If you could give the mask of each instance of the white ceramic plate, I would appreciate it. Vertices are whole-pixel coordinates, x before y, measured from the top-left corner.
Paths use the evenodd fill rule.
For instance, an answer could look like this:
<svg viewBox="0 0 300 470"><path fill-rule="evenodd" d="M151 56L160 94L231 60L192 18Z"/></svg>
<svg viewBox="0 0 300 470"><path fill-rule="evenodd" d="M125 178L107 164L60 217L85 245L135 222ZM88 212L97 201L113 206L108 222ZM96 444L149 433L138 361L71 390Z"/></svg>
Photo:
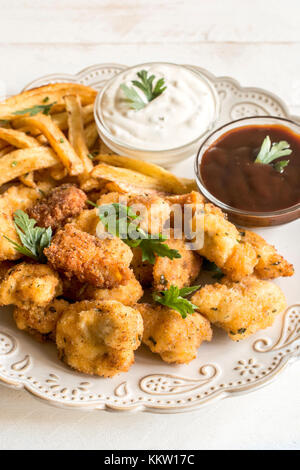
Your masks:
<svg viewBox="0 0 300 470"><path fill-rule="evenodd" d="M127 374L123 374L111 379L105 379L87 376L74 372L57 359L55 346L51 344L39 344L29 336L17 330L12 319L11 309L2 309L0 320L0 381L14 388L23 389L52 405L77 408L125 411L139 410L166 413L182 412L201 407L215 400L249 392L268 384L289 364L300 357L300 308L299 279L300 261L299 244L300 220L284 226L259 230L259 232L278 248L279 252L295 265L296 273L291 279L280 279L276 281L283 289L287 297L289 308L276 322L272 328L262 331L240 343L231 342L223 331L215 329L213 342L201 345L197 359L188 365L178 366L167 365L143 347L136 354L136 362ZM264 115L268 114L290 117L287 109L280 99L266 91L254 88L243 88L235 81L229 77L216 78L206 71L201 69L215 84L221 98L222 108L218 125L230 120L251 115ZM25 89L51 82L64 81L80 82L100 89L108 78L124 68L124 66L113 64L91 66L75 76L57 74L41 78L28 85ZM190 159L176 166L173 170L182 176L193 177L193 161Z"/></svg>

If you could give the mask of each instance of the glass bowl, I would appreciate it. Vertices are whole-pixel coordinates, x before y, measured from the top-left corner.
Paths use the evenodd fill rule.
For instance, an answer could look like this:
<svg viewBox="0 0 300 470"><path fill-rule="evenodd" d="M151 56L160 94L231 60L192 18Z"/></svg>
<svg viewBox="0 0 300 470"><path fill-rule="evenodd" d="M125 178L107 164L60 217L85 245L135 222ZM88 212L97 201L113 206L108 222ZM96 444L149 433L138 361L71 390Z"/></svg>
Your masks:
<svg viewBox="0 0 300 470"><path fill-rule="evenodd" d="M155 63L146 63L140 65L141 68L146 66L158 64L159 65L170 65L173 67L178 67L188 69L191 73L196 75L206 86L210 94L214 109L213 118L208 120L206 128L197 138L179 147L161 150L156 150L137 148L121 141L113 135L105 124L101 114L101 102L106 90L110 87L111 83L121 75L139 66L136 66L125 69L108 81L105 86L98 95L96 99L94 111L95 119L99 134L104 143L113 151L118 154L143 160L167 167L169 167L191 156L196 154L201 141L213 128L218 118L219 114L220 106L218 94L215 89L213 83L200 72L186 66L170 63L159 62Z"/></svg>
<svg viewBox="0 0 300 470"><path fill-rule="evenodd" d="M206 187L202 179L200 169L202 158L209 147L223 135L232 130L246 126L253 125L281 125L288 128L300 136L300 125L293 121L288 119L270 116L255 116L236 120L222 126L210 134L201 145L195 160L195 172L197 185L202 194L212 203L227 213L230 220L235 223L242 226L265 227L284 224L292 221L300 217L300 202L287 208L271 212L255 212L247 211L230 206L215 197Z"/></svg>

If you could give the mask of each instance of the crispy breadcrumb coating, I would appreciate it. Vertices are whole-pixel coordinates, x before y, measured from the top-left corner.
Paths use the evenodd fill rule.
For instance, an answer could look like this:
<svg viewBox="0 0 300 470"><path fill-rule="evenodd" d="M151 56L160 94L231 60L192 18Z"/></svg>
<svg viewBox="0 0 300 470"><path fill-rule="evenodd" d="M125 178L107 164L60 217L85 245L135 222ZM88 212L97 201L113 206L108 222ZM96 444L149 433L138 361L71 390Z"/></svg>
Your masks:
<svg viewBox="0 0 300 470"><path fill-rule="evenodd" d="M74 369L87 374L93 374L105 377L111 377L122 372L127 372L134 361L134 352L140 345L143 333L143 322L139 311L115 301L82 301L69 306L57 323L56 340L60 358Z"/></svg>
<svg viewBox="0 0 300 470"><path fill-rule="evenodd" d="M135 305L143 317L144 329L143 342L149 347L152 352L159 354L165 362L179 364L188 363L197 357L197 350L203 341L211 341L212 337L212 332L209 321L197 313L188 315L184 320L179 313L167 307L156 305L142 303Z"/></svg>
<svg viewBox="0 0 300 470"><path fill-rule="evenodd" d="M44 307L62 293L62 284L58 275L50 266L42 264L24 263L26 262L17 265L9 270L6 275L0 286L0 305L15 305L21 308L31 308L37 306Z"/></svg>
<svg viewBox="0 0 300 470"><path fill-rule="evenodd" d="M64 184L55 188L44 198L39 201L32 207L27 210L29 217L35 219L38 226L47 228L51 227L54 231L62 227L70 217L75 217L80 214L83 209L84 209L87 198L85 193L74 185L70 184Z"/></svg>
<svg viewBox="0 0 300 470"><path fill-rule="evenodd" d="M4 279L7 273L14 265L14 263L10 261L2 261L4 262L0 262L0 282Z"/></svg>
<svg viewBox="0 0 300 470"><path fill-rule="evenodd" d="M141 284L145 288L151 286L153 281L153 265L146 261L142 261L142 250L137 247L132 249L133 257L130 266L132 269L136 278Z"/></svg>
<svg viewBox="0 0 300 470"><path fill-rule="evenodd" d="M113 300L118 301L124 305L131 306L138 302L143 295L143 291L142 287L135 277L132 271L130 273L130 278L126 284L109 289L97 288L87 283L85 284L80 283L77 279L69 279L64 277L62 278L64 293L63 291L63 296L68 299L75 301L84 300L100 300L98 301Z"/></svg>
<svg viewBox="0 0 300 470"><path fill-rule="evenodd" d="M19 307L15 307L14 312L14 319L18 329L23 330L34 336L37 340L43 341L47 339L55 340L56 327L58 320L65 310L68 308L69 304L64 300L56 299L45 307L33 306L28 309L26 309Z"/></svg>
<svg viewBox="0 0 300 470"><path fill-rule="evenodd" d="M187 247L184 240L171 238L165 242L171 249L177 250L180 254L181 258L170 259L166 257L160 257L156 256L155 263L153 267L153 286L155 290L160 291L169 289L172 284L180 288L192 285L199 274L201 269L202 261L201 257Z"/></svg>
<svg viewBox="0 0 300 470"><path fill-rule="evenodd" d="M250 276L237 283L233 282L227 278L223 278L222 283L218 283L211 285L207 285L195 293L191 300L198 308L200 313L207 317L211 322L224 329L232 340L237 341L241 340L251 335L259 330L266 328L272 325L277 315L283 312L286 307L286 300L284 295L279 287L271 282L260 280L254 276Z"/></svg>
<svg viewBox="0 0 300 470"><path fill-rule="evenodd" d="M254 272L261 279L271 279L276 278L281 276L285 277L294 275L294 270L293 265L289 263L279 254L277 252L274 246L271 245L266 242L263 237L251 231L245 230L247 231L241 232L242 240L246 242L250 243L255 250L258 258L258 263L256 264Z"/></svg>
<svg viewBox="0 0 300 470"><path fill-rule="evenodd" d="M59 230L53 238L49 248L45 249L44 252L53 268L64 273L65 276L71 278L75 276L79 281L83 283L87 282L99 288L112 288L118 285L126 283L130 277L130 272L129 267L132 257L132 253L129 247L117 237L111 238L105 238L101 240L87 233L78 230L74 224L68 224L61 230Z"/></svg>

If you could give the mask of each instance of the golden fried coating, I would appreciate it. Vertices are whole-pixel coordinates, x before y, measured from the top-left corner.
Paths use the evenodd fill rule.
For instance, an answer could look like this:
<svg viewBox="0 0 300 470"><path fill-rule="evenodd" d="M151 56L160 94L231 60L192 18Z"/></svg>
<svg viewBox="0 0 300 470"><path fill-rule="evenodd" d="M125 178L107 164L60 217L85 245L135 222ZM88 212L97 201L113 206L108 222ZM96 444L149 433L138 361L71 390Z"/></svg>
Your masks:
<svg viewBox="0 0 300 470"><path fill-rule="evenodd" d="M191 300L198 308L200 313L207 317L211 322L224 329L232 340L237 341L241 340L251 335L259 330L266 328L272 325L277 315L283 312L286 307L286 302L285 297L281 290L278 286L271 282L260 280L253 276L248 276L238 283L233 282L226 277L222 282L211 285L207 285L195 293Z"/></svg>
<svg viewBox="0 0 300 470"><path fill-rule="evenodd" d="M132 253L129 247L117 237L111 238L106 238L101 240L87 233L78 230L74 224L68 224L61 230L59 230L53 238L49 248L45 249L44 252L52 266L57 270L63 272L65 276L69 278L76 277L79 281L83 283L87 282L99 288L112 288L121 284L125 284L130 279L130 272L129 267L132 257Z"/></svg>
<svg viewBox="0 0 300 470"><path fill-rule="evenodd" d="M0 305L9 305L13 304L21 308L26 308L28 309L34 306L44 307L45 306L62 293L62 285L58 275L50 266L42 264L24 263L26 262L17 265L9 270L6 275L0 286Z"/></svg>
<svg viewBox="0 0 300 470"><path fill-rule="evenodd" d="M96 236L97 231L97 227L100 221L98 214L98 210L96 207L95 209L87 210L83 210L80 214L79 216L72 220L72 224L73 224L80 230L84 232L86 232L92 235Z"/></svg>
<svg viewBox="0 0 300 470"><path fill-rule="evenodd" d="M165 306L142 303L135 306L139 311L143 317L144 327L143 342L149 347L152 352L159 354L165 362L181 364L188 363L197 357L197 350L203 341L211 341L212 337L212 332L209 321L197 313L188 315L184 320L179 313Z"/></svg>
<svg viewBox="0 0 300 470"><path fill-rule="evenodd" d="M115 192L102 195L96 203L100 206L105 204L120 203L132 207L135 212L139 215L140 227L146 232L154 234L161 233L165 224L170 219L170 207L167 201L162 197L156 194L132 195L127 194L125 196Z"/></svg>
<svg viewBox="0 0 300 470"><path fill-rule="evenodd" d="M247 242L244 243L239 232L235 226L227 220L221 210L210 204L204 204L204 243L202 248L198 250L198 253L217 265L231 280L238 281L248 275L252 274L255 266L258 260L254 248Z"/></svg>
<svg viewBox="0 0 300 470"><path fill-rule="evenodd" d="M36 188L31 188L21 185L22 184L12 186L0 196L0 261L9 260L16 260L22 257L22 254L15 250L13 244L3 237L3 234L15 242L19 243L19 238L16 232L13 220L13 215L16 210L25 210L31 206L34 202L42 196L41 192L47 189L48 185L43 183Z"/></svg>
<svg viewBox="0 0 300 470"><path fill-rule="evenodd" d="M68 218L78 216L84 208L87 198L85 193L74 185L70 184L64 184L55 188L44 198L39 201L32 207L27 210L28 215L36 220L38 226L47 228L50 227L54 230L61 228L66 222Z"/></svg>
<svg viewBox="0 0 300 470"><path fill-rule="evenodd" d="M128 371L134 360L134 352L140 345L143 333L143 322L139 311L115 301L82 301L69 306L57 323L56 340L60 358L70 366L78 371L89 374L93 374L105 377L112 377L117 374Z"/></svg>
<svg viewBox="0 0 300 470"><path fill-rule="evenodd" d="M86 284L79 283L78 279L69 279L64 277L62 278L63 286L63 294L65 298L75 301L84 300L100 300L98 301L113 300L118 301L124 305L131 306L138 302L143 295L143 290L140 284L136 279L132 271L130 273L130 278L126 284L115 287L111 289L106 289L98 288L86 283Z"/></svg>
<svg viewBox="0 0 300 470"><path fill-rule="evenodd" d="M277 252L274 246L271 245L266 242L263 237L251 231L245 231L241 232L242 240L246 242L250 243L255 250L258 258L258 262L255 267L254 271L257 276L261 279L273 279L281 276L285 277L294 275L294 270L293 265L289 263L279 254Z"/></svg>
<svg viewBox="0 0 300 470"><path fill-rule="evenodd" d="M133 271L136 278L140 283L144 287L151 287L153 280L153 265L146 261L142 261L142 252L140 248L136 247L137 248L132 248L133 257L130 266Z"/></svg>
<svg viewBox="0 0 300 470"><path fill-rule="evenodd" d="M169 289L171 285L175 285L180 288L192 285L192 284L199 274L201 269L202 261L201 257L191 250L189 250L183 240L171 238L171 239L164 242L172 249L178 250L181 256L181 258L170 259L166 257L156 257L155 263L153 267L153 285L155 290L160 291Z"/></svg>
<svg viewBox="0 0 300 470"><path fill-rule="evenodd" d="M59 318L68 307L70 305L64 300L58 300L56 299L46 306L47 307L32 306L28 309L19 307L15 307L14 312L14 319L19 330L23 330L34 336L39 340L42 341L49 338L50 339L55 340L56 326Z"/></svg>

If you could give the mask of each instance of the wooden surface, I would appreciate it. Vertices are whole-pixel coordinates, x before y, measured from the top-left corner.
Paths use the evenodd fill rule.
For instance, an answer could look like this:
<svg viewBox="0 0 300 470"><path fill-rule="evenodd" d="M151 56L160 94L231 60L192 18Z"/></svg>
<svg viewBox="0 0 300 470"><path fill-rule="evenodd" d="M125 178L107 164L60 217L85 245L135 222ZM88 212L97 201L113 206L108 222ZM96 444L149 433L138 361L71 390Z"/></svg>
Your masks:
<svg viewBox="0 0 300 470"><path fill-rule="evenodd" d="M89 65L104 62L132 64L153 60L161 60L196 64L211 70L215 75L232 75L245 86L256 86L266 88L276 93L288 103L292 112L300 114L300 4L299 0L73 0L0 0L0 92L16 93L27 83L38 76L55 72L74 73ZM299 363L291 367L275 384L251 395L221 402L200 412L185 415L163 416L145 414L127 415L73 412L49 408L23 393L0 387L0 449L37 448L42 449L69 448L130 449L139 448L194 449L239 448L300 449L300 385Z"/></svg>

